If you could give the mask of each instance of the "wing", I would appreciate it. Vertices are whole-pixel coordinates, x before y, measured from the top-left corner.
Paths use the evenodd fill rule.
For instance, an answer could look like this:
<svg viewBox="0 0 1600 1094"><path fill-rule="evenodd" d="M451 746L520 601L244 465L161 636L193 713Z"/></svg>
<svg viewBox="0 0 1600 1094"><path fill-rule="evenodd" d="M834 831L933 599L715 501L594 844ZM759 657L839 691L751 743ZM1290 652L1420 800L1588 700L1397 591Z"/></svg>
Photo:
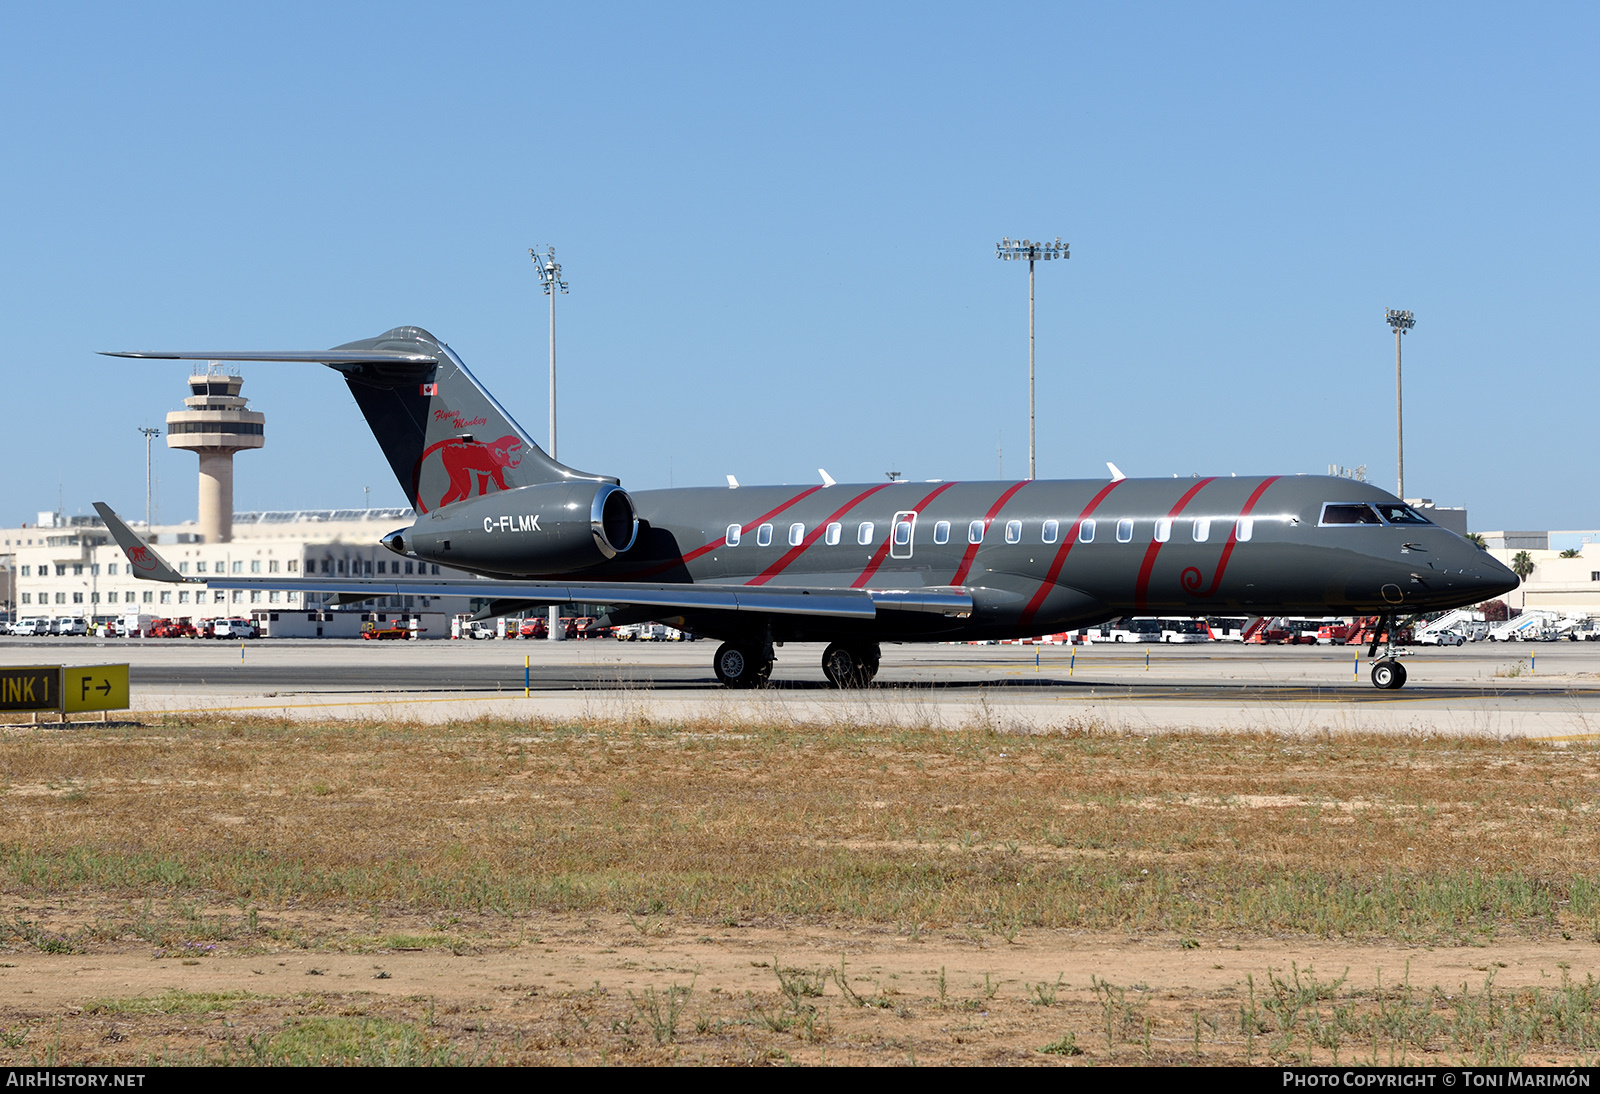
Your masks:
<svg viewBox="0 0 1600 1094"><path fill-rule="evenodd" d="M96 501L95 507L138 576L158 581L205 586L214 589L248 589L334 593L348 601L396 595L461 596L537 604L587 603L669 609L813 616L863 620L875 619L879 607L900 611L927 612L957 618L969 617L974 606L970 590L959 587L900 589L806 588L717 584L659 584L599 581L509 581L471 578L404 582L360 579L296 580L216 577L203 580L181 576L107 505Z"/></svg>
<svg viewBox="0 0 1600 1094"><path fill-rule="evenodd" d="M357 351L326 350L322 351L229 351L211 352L189 351L100 351L101 355L139 359L322 363L326 364L403 363L436 364L439 360L437 356L425 353L377 350Z"/></svg>

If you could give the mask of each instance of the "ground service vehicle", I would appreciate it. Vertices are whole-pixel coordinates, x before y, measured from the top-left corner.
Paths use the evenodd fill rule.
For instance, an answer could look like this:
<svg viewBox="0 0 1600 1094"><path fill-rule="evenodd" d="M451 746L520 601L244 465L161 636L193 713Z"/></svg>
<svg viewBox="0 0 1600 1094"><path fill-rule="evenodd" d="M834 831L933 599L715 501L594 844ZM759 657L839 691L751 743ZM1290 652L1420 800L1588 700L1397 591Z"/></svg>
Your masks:
<svg viewBox="0 0 1600 1094"><path fill-rule="evenodd" d="M319 362L341 373L418 517L381 541L398 556L476 574L407 584L363 577L321 579L316 588L350 595L460 595L489 599L484 616L521 613L543 604L606 604L606 625L657 621L721 639L712 668L728 687L759 686L771 672L778 643L823 643L823 673L838 686L865 684L877 673L880 643L1022 639L1135 615L1379 615L1388 619L1474 604L1517 587L1517 577L1491 556L1370 483L1330 477L1287 475L1053 481L821 483L815 485L625 491L617 479L573 469L548 456L475 379L452 349L421 328L401 327L330 350L118 352L122 356L156 359ZM181 576L104 504L95 504L140 577L219 589L300 590L305 579ZM1406 674L1390 648L1372 669L1375 686L1400 687Z"/></svg>
<svg viewBox="0 0 1600 1094"><path fill-rule="evenodd" d="M230 617L228 618L218 618L212 621L209 630L209 637L221 639L251 639L259 637L259 631L254 622L248 618Z"/></svg>

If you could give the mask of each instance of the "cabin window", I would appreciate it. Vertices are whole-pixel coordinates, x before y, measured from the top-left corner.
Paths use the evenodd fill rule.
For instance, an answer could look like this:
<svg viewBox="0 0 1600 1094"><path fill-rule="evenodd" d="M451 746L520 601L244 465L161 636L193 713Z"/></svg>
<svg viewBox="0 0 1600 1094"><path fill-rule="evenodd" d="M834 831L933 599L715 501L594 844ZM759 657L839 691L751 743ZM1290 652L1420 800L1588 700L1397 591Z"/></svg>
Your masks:
<svg viewBox="0 0 1600 1094"><path fill-rule="evenodd" d="M1042 542L1046 544L1053 544L1057 541L1059 534L1059 522L1056 520L1048 520L1043 523L1042 530Z"/></svg>
<svg viewBox="0 0 1600 1094"><path fill-rule="evenodd" d="M764 523L758 527L757 534L757 546L764 547L770 546L772 540L773 526L769 523Z"/></svg>
<svg viewBox="0 0 1600 1094"><path fill-rule="evenodd" d="M1253 518L1241 516L1237 521L1235 534L1237 542L1247 542L1252 538L1253 532Z"/></svg>
<svg viewBox="0 0 1600 1094"><path fill-rule="evenodd" d="M788 541L790 546L799 546L803 543L805 532L805 525L802 523L792 523L789 530Z"/></svg>
<svg viewBox="0 0 1600 1094"><path fill-rule="evenodd" d="M1013 520L1007 522L1005 530L1005 536L1007 544L1015 544L1020 542L1022 531L1022 522Z"/></svg>
<svg viewBox="0 0 1600 1094"><path fill-rule="evenodd" d="M1192 530L1192 537L1195 542L1204 542L1209 539L1210 525L1210 520L1207 518L1197 518L1193 521Z"/></svg>
<svg viewBox="0 0 1600 1094"><path fill-rule="evenodd" d="M825 543L829 546L834 546L840 543L842 527L840 523L834 522L828 524L825 531Z"/></svg>
<svg viewBox="0 0 1600 1094"><path fill-rule="evenodd" d="M1377 514L1369 505L1356 503L1327 503L1323 508L1321 524L1325 526L1330 525L1376 525L1382 523Z"/></svg>
<svg viewBox="0 0 1600 1094"><path fill-rule="evenodd" d="M984 534L984 521L972 521L969 526L969 544L981 544Z"/></svg>
<svg viewBox="0 0 1600 1094"><path fill-rule="evenodd" d="M897 546L905 546L910 544L912 535L912 523L908 521L898 521L894 527L894 541Z"/></svg>
<svg viewBox="0 0 1600 1094"><path fill-rule="evenodd" d="M934 530L933 540L935 544L946 544L949 538L951 525L949 521L941 521L936 523Z"/></svg>
<svg viewBox="0 0 1600 1094"><path fill-rule="evenodd" d="M863 545L871 545L873 538L874 526L873 522L868 521L860 524L858 528L858 544Z"/></svg>
<svg viewBox="0 0 1600 1094"><path fill-rule="evenodd" d="M1172 523L1171 518L1159 518L1154 522L1153 537L1156 542L1166 543L1170 538ZM1121 534L1119 526L1119 539Z"/></svg>
<svg viewBox="0 0 1600 1094"><path fill-rule="evenodd" d="M1133 532L1133 520L1128 518L1124 518L1117 521L1116 532L1116 538L1118 542L1126 543L1131 541Z"/></svg>
<svg viewBox="0 0 1600 1094"><path fill-rule="evenodd" d="M1083 520L1080 524L1079 528L1078 541L1081 543L1090 543L1094 540L1096 528L1096 522L1093 518Z"/></svg>
<svg viewBox="0 0 1600 1094"><path fill-rule="evenodd" d="M741 526L737 524L727 526L725 538L726 544L730 547L736 547L739 545L741 536Z"/></svg>

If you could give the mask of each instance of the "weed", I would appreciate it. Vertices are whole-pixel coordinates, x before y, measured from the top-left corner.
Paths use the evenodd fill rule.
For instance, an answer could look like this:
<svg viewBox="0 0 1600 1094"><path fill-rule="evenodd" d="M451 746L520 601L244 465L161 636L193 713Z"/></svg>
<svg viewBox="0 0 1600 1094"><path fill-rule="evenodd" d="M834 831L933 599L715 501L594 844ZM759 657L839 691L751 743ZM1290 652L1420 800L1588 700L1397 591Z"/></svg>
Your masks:
<svg viewBox="0 0 1600 1094"><path fill-rule="evenodd" d="M697 974L689 986L671 985L663 992L659 992L652 986L647 986L638 998L629 991L629 997L639 1014L650 1028L657 1045L671 1043L675 1038L678 1021L692 994Z"/></svg>
<svg viewBox="0 0 1600 1094"><path fill-rule="evenodd" d="M1058 1040L1040 1048L1040 1052L1047 1054L1067 1056L1077 1056L1083 1054L1083 1049L1076 1044L1074 1032L1068 1031Z"/></svg>
<svg viewBox="0 0 1600 1094"><path fill-rule="evenodd" d="M1063 985L1063 974L1058 973L1057 979L1054 983L1042 982L1031 985L1028 989L1031 994L1033 1003L1038 1006L1050 1007L1055 1005L1058 991Z"/></svg>

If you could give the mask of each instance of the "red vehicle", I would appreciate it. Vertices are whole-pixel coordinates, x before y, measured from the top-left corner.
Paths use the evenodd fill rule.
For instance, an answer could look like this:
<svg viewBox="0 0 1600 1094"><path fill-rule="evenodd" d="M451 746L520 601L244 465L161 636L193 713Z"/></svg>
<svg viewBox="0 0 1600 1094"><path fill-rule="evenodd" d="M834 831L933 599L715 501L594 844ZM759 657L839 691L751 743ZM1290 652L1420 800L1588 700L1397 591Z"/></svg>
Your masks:
<svg viewBox="0 0 1600 1094"><path fill-rule="evenodd" d="M153 621L147 633L150 637L167 638L199 638L199 633L188 617L178 619L170 619L164 618Z"/></svg>
<svg viewBox="0 0 1600 1094"><path fill-rule="evenodd" d="M411 630L397 622L391 622L384 624L369 623L361 632L361 639L366 640L405 640L412 637Z"/></svg>
<svg viewBox="0 0 1600 1094"><path fill-rule="evenodd" d="M543 639L548 636L548 622L542 615L524 619L518 631L520 638ZM578 621L571 617L561 617L560 622L563 629L563 638L570 639L583 636L577 630Z"/></svg>
<svg viewBox="0 0 1600 1094"><path fill-rule="evenodd" d="M1341 623L1325 625L1319 628L1317 637L1319 644L1326 644L1343 645L1347 643L1352 632L1352 625Z"/></svg>

